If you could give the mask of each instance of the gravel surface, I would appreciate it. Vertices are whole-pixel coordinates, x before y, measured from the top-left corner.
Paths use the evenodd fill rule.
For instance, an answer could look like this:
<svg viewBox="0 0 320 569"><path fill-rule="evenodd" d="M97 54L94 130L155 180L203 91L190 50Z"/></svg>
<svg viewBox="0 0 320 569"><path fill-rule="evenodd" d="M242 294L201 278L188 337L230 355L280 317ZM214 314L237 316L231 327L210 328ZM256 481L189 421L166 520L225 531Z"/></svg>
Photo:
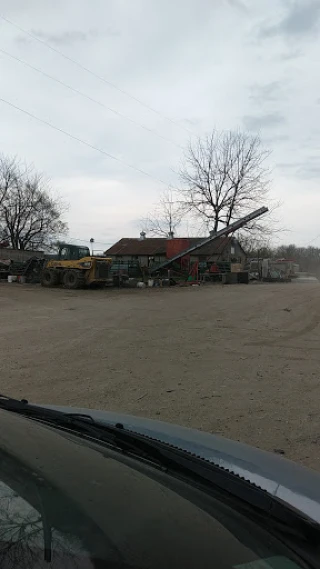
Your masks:
<svg viewBox="0 0 320 569"><path fill-rule="evenodd" d="M0 284L0 306L1 314L0 343L2 375L1 392L17 397L25 397L35 402L61 404L115 410L168 421L216 433L276 452L320 470L320 350L320 287L318 281L300 283L194 287L165 289L70 291L7 283Z"/></svg>

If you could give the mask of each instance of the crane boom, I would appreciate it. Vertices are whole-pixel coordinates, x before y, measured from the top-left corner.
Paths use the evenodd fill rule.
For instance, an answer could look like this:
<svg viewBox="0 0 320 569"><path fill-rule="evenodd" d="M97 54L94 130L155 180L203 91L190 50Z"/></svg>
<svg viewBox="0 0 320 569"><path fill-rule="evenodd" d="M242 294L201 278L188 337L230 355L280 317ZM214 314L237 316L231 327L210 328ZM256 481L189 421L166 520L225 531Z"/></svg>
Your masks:
<svg viewBox="0 0 320 569"><path fill-rule="evenodd" d="M157 271L169 265L173 262L191 253L197 249L223 236L225 236L239 229L249 222L269 211L267 207L262 207L232 223L228 226L220 230L214 234L203 240L195 244L180 252L171 258L162 263L153 269L151 269L152 272Z"/></svg>

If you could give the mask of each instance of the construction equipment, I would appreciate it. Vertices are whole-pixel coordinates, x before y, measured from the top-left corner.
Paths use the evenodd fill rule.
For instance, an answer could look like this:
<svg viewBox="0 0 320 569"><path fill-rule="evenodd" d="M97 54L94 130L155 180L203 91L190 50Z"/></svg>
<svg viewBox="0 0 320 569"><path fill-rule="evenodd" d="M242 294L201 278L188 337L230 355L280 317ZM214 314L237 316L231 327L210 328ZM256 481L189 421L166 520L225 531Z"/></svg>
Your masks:
<svg viewBox="0 0 320 569"><path fill-rule="evenodd" d="M93 285L102 286L113 283L113 279L110 270L112 260L108 258L92 256L88 247L78 246L64 243L59 246L59 252L57 256L44 262L41 278L41 285L45 287L52 287L62 285L66 288L71 289L76 289Z"/></svg>
<svg viewBox="0 0 320 569"><path fill-rule="evenodd" d="M215 240L234 232L253 220L268 212L268 207L262 207L232 223L231 224L205 239L191 246L168 259L159 265L151 268L150 272L157 272L165 268L170 266L170 264L190 254L194 251L205 245L214 241Z"/></svg>
<svg viewBox="0 0 320 569"><path fill-rule="evenodd" d="M9 275L15 275L19 278L21 277L25 277L25 282L32 283L39 283L41 279L42 271L43 267L45 263L45 259L34 256L24 261L11 261Z"/></svg>

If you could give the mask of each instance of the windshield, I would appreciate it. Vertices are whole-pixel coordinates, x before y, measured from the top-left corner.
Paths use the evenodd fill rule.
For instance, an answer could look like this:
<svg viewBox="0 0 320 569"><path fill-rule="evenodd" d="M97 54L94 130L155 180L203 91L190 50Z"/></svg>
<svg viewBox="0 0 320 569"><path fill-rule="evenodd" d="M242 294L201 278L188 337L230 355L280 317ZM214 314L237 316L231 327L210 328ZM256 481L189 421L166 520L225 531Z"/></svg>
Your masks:
<svg viewBox="0 0 320 569"><path fill-rule="evenodd" d="M273 568L276 562L281 568L293 563L293 567L301 566L289 550L267 532L224 503L160 472L116 453L88 443L79 444L42 426L29 424L30 420L17 418L19 426L25 428L25 449L21 449L15 434L15 422L10 419L7 428L13 442L10 453L1 452L0 511L0 554L1 566L7 569L49 567L124 567L175 568L177 558L181 567L193 567L200 558L202 567L212 567L212 563L224 569L263 560L265 567ZM33 454L36 447L39 451L40 460ZM91 472L91 484L87 483ZM66 462L66 454L70 460Z"/></svg>
<svg viewBox="0 0 320 569"><path fill-rule="evenodd" d="M90 252L88 248L84 248L72 246L66 246L60 249L60 258L63 260L76 260L81 259L85 257L90 256Z"/></svg>
<svg viewBox="0 0 320 569"><path fill-rule="evenodd" d="M78 252L79 258L80 259L84 257L86 257L90 256L90 252L88 248L79 248Z"/></svg>

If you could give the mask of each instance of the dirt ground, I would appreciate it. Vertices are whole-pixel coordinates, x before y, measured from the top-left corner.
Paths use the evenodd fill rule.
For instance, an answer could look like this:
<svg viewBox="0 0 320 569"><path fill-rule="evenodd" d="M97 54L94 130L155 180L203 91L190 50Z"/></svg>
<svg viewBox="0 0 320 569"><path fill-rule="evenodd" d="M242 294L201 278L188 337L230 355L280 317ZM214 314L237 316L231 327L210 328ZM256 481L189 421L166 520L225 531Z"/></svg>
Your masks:
<svg viewBox="0 0 320 569"><path fill-rule="evenodd" d="M185 289L171 289L71 291L60 289L43 289L38 286L1 283L0 288L0 315L1 393L41 403L55 403L113 410L164 420L213 432L269 450L284 451L286 456L320 470L320 325L320 284L304 283L193 287Z"/></svg>

